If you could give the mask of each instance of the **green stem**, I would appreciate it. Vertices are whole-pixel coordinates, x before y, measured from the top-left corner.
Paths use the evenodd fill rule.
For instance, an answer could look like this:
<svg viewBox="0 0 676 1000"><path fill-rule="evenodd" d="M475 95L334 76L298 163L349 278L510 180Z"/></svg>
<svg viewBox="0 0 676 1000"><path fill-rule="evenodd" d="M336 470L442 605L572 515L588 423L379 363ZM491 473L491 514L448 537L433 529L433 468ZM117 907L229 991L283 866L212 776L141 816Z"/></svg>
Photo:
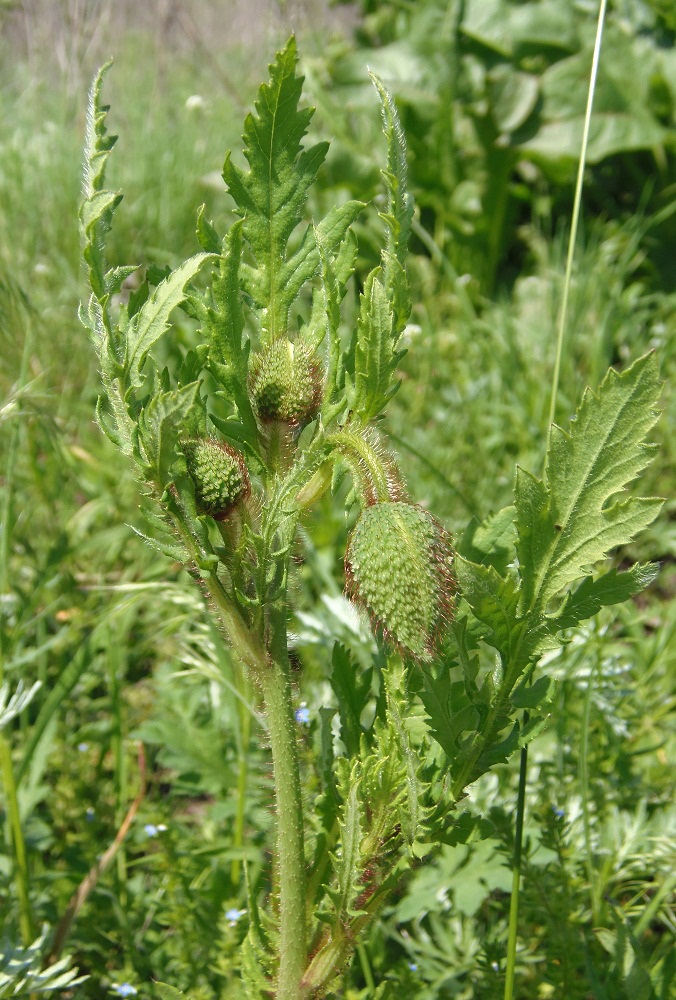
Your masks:
<svg viewBox="0 0 676 1000"><path fill-rule="evenodd" d="M287 649L286 607L283 603L268 608L270 659L257 671L256 678L261 690L268 721L273 764L277 817L277 875L279 899L279 950L280 956L276 1000L301 1000L303 993L301 983L307 960L306 899L306 883L301 788Z"/></svg>
<svg viewBox="0 0 676 1000"><path fill-rule="evenodd" d="M240 725L238 763L237 801L233 837L233 846L236 851L243 849L248 769L248 752L250 737L250 726L251 718L249 710L240 704L236 707L240 718ZM241 868L241 861L240 857L234 857L231 864L231 880L235 890L239 884Z"/></svg>
<svg viewBox="0 0 676 1000"><path fill-rule="evenodd" d="M0 733L0 768L8 818L7 837L14 854L16 884L19 907L19 924L24 945L28 947L34 940L34 929L29 890L29 874L26 848L19 807L17 783L12 761L11 744L4 734ZM0 521L4 527L0 534L0 594L5 595L11 593L9 557L13 511L12 507L15 465L19 449L22 424L17 416L10 441L5 473L4 493ZM21 367L17 384L19 391L26 383L32 344L32 325L28 321L22 355ZM3 639L5 632L3 627L0 631L0 686L5 678L4 664L7 652Z"/></svg>
<svg viewBox="0 0 676 1000"><path fill-rule="evenodd" d="M592 919L593 925L597 925L599 908L598 893L595 887L596 880L593 845L591 830L589 792L589 742L592 698L596 669L600 653L597 649L588 678L583 708L580 754L578 770L581 795L581 806L586 856L585 861L590 890Z"/></svg>
<svg viewBox="0 0 676 1000"><path fill-rule="evenodd" d="M521 749L514 848L508 936L506 978L504 1000L512 1000L514 993L514 981L515 971L521 867L527 772L528 746ZM527 712L524 716L524 726L527 721Z"/></svg>
<svg viewBox="0 0 676 1000"><path fill-rule="evenodd" d="M8 828L13 849L16 869L16 882L19 907L19 924L24 945L28 947L35 939L29 891L29 876L26 851L21 821L17 792L12 763L10 747L4 736L0 734L0 771L4 788L9 823Z"/></svg>

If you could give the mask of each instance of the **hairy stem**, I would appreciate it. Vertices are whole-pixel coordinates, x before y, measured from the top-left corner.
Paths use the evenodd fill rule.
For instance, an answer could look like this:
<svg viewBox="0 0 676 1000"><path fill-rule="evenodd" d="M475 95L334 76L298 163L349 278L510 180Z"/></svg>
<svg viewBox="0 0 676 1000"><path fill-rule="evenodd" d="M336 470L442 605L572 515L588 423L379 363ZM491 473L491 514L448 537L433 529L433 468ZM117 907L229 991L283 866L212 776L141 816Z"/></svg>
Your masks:
<svg viewBox="0 0 676 1000"><path fill-rule="evenodd" d="M277 1000L299 1000L303 995L301 983L307 960L306 900L306 881L301 790L287 650L286 606L277 604L268 609L270 660L257 673L256 678L261 690L268 722L272 754L277 816L277 875L279 899L279 942L280 960L276 996Z"/></svg>

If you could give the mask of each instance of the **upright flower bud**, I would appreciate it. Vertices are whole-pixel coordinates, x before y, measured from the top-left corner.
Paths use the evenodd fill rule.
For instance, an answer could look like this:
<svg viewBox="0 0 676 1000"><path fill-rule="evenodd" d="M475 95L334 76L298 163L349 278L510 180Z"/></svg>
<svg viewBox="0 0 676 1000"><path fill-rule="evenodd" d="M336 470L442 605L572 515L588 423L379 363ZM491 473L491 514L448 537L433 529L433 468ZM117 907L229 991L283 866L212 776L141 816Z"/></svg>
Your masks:
<svg viewBox="0 0 676 1000"><path fill-rule="evenodd" d="M348 595L357 603L365 607L376 627L404 653L422 661L431 659L450 610L454 588L450 539L442 525L423 508L403 502L384 502L367 507L360 516L349 540L345 562Z"/></svg>
<svg viewBox="0 0 676 1000"><path fill-rule="evenodd" d="M182 441L181 447L185 457L188 472L194 484L196 501L199 511L218 520L223 520L233 508L250 493L250 482L247 468L243 455L226 443L212 438L198 438Z"/></svg>
<svg viewBox="0 0 676 1000"><path fill-rule="evenodd" d="M272 341L264 350L252 355L249 374L249 390L253 406L262 422L280 421L294 427L306 423L316 415L320 407L322 390L322 377L321 366L316 355L309 346L301 341L294 343L284 337Z"/></svg>

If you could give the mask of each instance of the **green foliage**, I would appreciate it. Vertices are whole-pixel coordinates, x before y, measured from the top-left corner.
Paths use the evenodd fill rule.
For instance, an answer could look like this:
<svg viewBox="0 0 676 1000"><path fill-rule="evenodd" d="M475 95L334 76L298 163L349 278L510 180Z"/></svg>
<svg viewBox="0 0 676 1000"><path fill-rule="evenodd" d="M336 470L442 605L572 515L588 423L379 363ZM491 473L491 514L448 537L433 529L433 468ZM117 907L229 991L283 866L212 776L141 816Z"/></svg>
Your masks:
<svg viewBox="0 0 676 1000"><path fill-rule="evenodd" d="M47 934L46 928L39 938L27 948L13 947L5 940L0 943L0 999L27 997L52 993L60 993L71 989L84 982L87 977L77 976L77 971L70 968L70 958L64 958L42 970Z"/></svg>
<svg viewBox="0 0 676 1000"><path fill-rule="evenodd" d="M397 100L410 149L410 187L421 212L413 231L428 253L439 257L450 276L471 275L470 295L493 294L500 276L511 280L527 266L519 228L530 219L555 232L558 221L567 222L585 112L597 7L569 4L563 0L471 0L449 3L444 0L421 0L413 5L390 2L362 5L368 13L357 29L360 46L335 46L316 69L316 80L331 79L318 106L323 125L337 137L342 152L334 160L335 185L359 193L376 189L378 165L370 154L374 129L362 73L367 65L385 81ZM659 17L641 2L609 6L589 146L586 205L617 219L627 203L635 210L649 199L654 212L667 207L676 172L674 141L676 76L670 37L660 30ZM674 232L669 224L653 252L665 277L668 273L668 249Z"/></svg>
<svg viewBox="0 0 676 1000"><path fill-rule="evenodd" d="M25 880L34 922L56 926L140 791L136 741L145 744L146 794L111 866L102 873L72 925L67 948L90 978L76 989L83 998L117 992L111 981L133 983L142 996L178 991L196 1000L244 997L244 976L265 996L278 969L278 911L268 721L237 657L281 607L290 612L291 728L298 749L305 824L309 948L320 948L343 993L501 998L516 776L512 767L490 767L532 736L517 973L523 998L633 996L648 983L657 998L673 989L670 841L674 628L670 514L606 565L589 566L543 610L553 628L530 682L528 664L501 715L491 715L503 678L491 631L460 598L446 649L424 669L402 666L342 595L342 559L358 505L412 496L453 528L462 558L519 585L513 468L542 469L552 326L560 292L560 240L550 235L567 204L568 156L505 152L486 123L485 109L509 131L519 119L573 138L580 94L548 73L578 52L582 8L510 3L508 21L483 23L481 38L497 32L506 57L460 30L458 60L446 44L457 8L371 4L369 53L303 42L317 125L338 134L277 263L259 260L214 180L261 55L219 49L211 34L197 56L160 24L153 39L127 37L108 78L125 155L109 158L111 228L90 256L112 289L104 311L92 300L93 321L109 325L111 387L100 417L137 462L129 463L90 424L102 362L88 361L72 323L81 278L75 227L66 225L79 187L79 120L60 101L62 76L31 80L5 37L1 91L12 114L0 127L0 281L2 512L0 543L2 690L35 692L1 731L11 755L28 863ZM607 156L589 171L586 218L603 208L610 221L591 225L581 242L571 294L572 314L557 417L563 428L583 389L653 346L667 376L673 369L673 303L654 268L672 223L656 215L673 160L667 144L659 164L630 149ZM265 310L243 286L288 272L288 323L279 336L312 349L324 369L321 446L315 422L277 434L259 424L250 399L250 357L264 349ZM659 3L623 6L636 30L608 36L618 66L631 65L644 116L617 79L621 143L631 120L671 122L668 38L653 34ZM222 522L200 511L181 443L204 435L244 454L256 500ZM667 388L659 463L645 470L643 493L673 494L673 395ZM0 850L1 919L14 941L21 914L20 879L12 842ZM397 94L379 88L388 156L383 200L379 199L378 104L366 78L367 60ZM403 266L407 232L406 163L422 214L413 217L409 291L393 261ZM187 285L159 288L195 253L194 208L199 202L198 246L209 256ZM495 301L479 299L490 266L487 239L503 247ZM647 215L625 218L648 174L656 185ZM550 543L554 487L548 471L538 495ZM127 334L135 316L145 341L125 368ZM613 106L607 86L594 149L602 149ZM229 648L214 614L224 604L238 631ZM92 129L97 184L110 137ZM353 61L337 100L326 71ZM627 602L655 573L646 559L664 564L649 594ZM375 212L358 214L371 197L385 218L382 249ZM388 839L373 858L367 839L379 828ZM361 312L358 291L369 285L374 302ZM499 195L507 182L508 208L502 227ZM219 91L237 79L234 107ZM400 114L410 147L395 142ZM162 310L179 300L164 334ZM488 772L458 793L464 775ZM339 208L350 198L351 233ZM275 115L271 98L253 118ZM402 38L405 56L385 44Z"/></svg>

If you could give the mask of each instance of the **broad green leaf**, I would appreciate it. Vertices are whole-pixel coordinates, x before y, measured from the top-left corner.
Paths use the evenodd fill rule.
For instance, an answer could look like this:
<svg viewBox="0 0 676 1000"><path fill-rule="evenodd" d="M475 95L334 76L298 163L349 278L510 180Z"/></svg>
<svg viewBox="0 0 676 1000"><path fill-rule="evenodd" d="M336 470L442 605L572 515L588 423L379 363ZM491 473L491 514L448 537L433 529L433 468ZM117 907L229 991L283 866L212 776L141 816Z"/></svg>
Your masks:
<svg viewBox="0 0 676 1000"><path fill-rule="evenodd" d="M514 522L516 513L515 507L509 506L490 516L480 523L472 521L457 544L457 553L471 562L493 566L500 575L504 575L513 556L516 537Z"/></svg>
<svg viewBox="0 0 676 1000"><path fill-rule="evenodd" d="M125 361L125 368L132 387L139 387L143 381L141 370L148 352L168 328L170 316L174 308L181 304L186 298L186 287L206 262L214 259L212 254L200 253L188 259L159 284L132 319L128 327Z"/></svg>
<svg viewBox="0 0 676 1000"><path fill-rule="evenodd" d="M524 612L544 614L551 599L582 577L614 547L625 544L655 519L662 502L652 498L617 499L618 494L646 467L654 452L654 446L643 443L658 418L655 409L661 391L655 354L647 354L621 375L611 369L596 395L588 389L568 432L554 425L547 457L544 483L519 469L515 490L517 518L519 572L521 579L520 607Z"/></svg>
<svg viewBox="0 0 676 1000"><path fill-rule="evenodd" d="M144 408L139 417L139 430L148 470L153 480L163 489L171 480L171 467L176 459L176 446L178 442L181 425L195 405L200 384L195 382L180 389L157 393Z"/></svg>
<svg viewBox="0 0 676 1000"><path fill-rule="evenodd" d="M177 998L184 998L184 1000L190 1000L190 996L167 984L157 981L155 983L155 989L161 1000L177 1000Z"/></svg>
<svg viewBox="0 0 676 1000"><path fill-rule="evenodd" d="M308 192L326 155L328 143L322 142L304 151L301 144L314 109L297 110L304 79L296 75L297 55L295 41L292 37L270 68L270 81L259 89L254 113L247 116L243 133L244 153L251 169L246 172L237 167L228 156L224 164L223 177L244 221L244 234L254 254L256 265L247 283L247 289L260 309L264 341L287 334L289 308L295 293L285 287L284 268L289 237L300 221Z"/></svg>

